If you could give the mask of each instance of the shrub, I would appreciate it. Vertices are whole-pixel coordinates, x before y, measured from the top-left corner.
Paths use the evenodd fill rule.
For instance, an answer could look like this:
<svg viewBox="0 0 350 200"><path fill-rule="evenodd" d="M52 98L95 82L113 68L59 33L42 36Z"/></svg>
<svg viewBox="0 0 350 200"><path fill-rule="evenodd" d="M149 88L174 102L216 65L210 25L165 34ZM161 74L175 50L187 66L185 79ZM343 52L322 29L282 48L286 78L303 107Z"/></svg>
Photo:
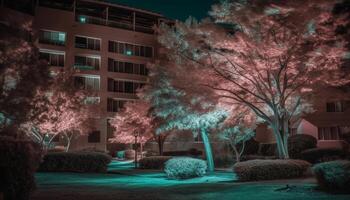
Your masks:
<svg viewBox="0 0 350 200"><path fill-rule="evenodd" d="M56 153L49 153L45 155L43 161L40 166L38 171L43 171L48 172L52 171L57 172L107 172L107 165L111 162L111 157L107 154L95 152L58 152Z"/></svg>
<svg viewBox="0 0 350 200"><path fill-rule="evenodd" d="M301 158L311 163L319 163L329 161L342 159L346 157L346 153L344 150L337 148L312 148L314 149L309 149L302 152L301 154Z"/></svg>
<svg viewBox="0 0 350 200"><path fill-rule="evenodd" d="M254 155L244 155L241 157L241 161L254 160L258 160L256 159L263 160L270 160L277 159L277 157L275 156L270 156Z"/></svg>
<svg viewBox="0 0 350 200"><path fill-rule="evenodd" d="M25 200L30 198L30 194L35 188L35 181L34 174L40 162L41 156L41 149L39 145L31 141L23 139L17 139L10 137L0 136L0 193L4 192L4 199L15 200Z"/></svg>
<svg viewBox="0 0 350 200"><path fill-rule="evenodd" d="M304 134L296 134L298 135L293 135L288 138L288 149L290 158L296 159L300 159L301 157L301 152L307 150L307 149L316 148L317 143L317 139L310 135Z"/></svg>
<svg viewBox="0 0 350 200"><path fill-rule="evenodd" d="M170 156L150 156L152 157L148 157L142 158L139 162L139 167L143 169L164 169L165 162L166 162L173 157Z"/></svg>
<svg viewBox="0 0 350 200"><path fill-rule="evenodd" d="M243 155L247 155L258 154L259 148L259 142L258 142L253 138L249 139L251 140L246 141L245 145L245 149L244 150ZM241 148L241 146L238 147Z"/></svg>
<svg viewBox="0 0 350 200"><path fill-rule="evenodd" d="M184 179L202 176L206 173L207 166L206 161L199 159L192 158L188 157L180 157L176 158L173 158L169 160L165 163L165 173L167 174L168 178L177 179Z"/></svg>
<svg viewBox="0 0 350 200"><path fill-rule="evenodd" d="M240 181L247 181L268 180L279 179L294 178L299 177L304 175L306 171L310 166L310 163L302 160L252 160L248 161L242 162L234 164L234 171L238 176Z"/></svg>
<svg viewBox="0 0 350 200"><path fill-rule="evenodd" d="M123 155L125 155L125 159L134 159L135 157L135 150L125 150L125 154Z"/></svg>
<svg viewBox="0 0 350 200"><path fill-rule="evenodd" d="M271 144L260 144L260 150L259 154L265 156L276 156L277 154L277 144L275 143Z"/></svg>
<svg viewBox="0 0 350 200"><path fill-rule="evenodd" d="M318 164L313 167L313 173L315 174L319 187L322 189L335 192L336 191L338 191L350 193L349 189L350 187L350 161L340 160L336 160L338 161L334 161L322 163Z"/></svg>
<svg viewBox="0 0 350 200"><path fill-rule="evenodd" d="M182 156L197 157L202 155L202 151L198 150L194 148L192 148L186 151L171 151L163 152L163 155L166 156Z"/></svg>

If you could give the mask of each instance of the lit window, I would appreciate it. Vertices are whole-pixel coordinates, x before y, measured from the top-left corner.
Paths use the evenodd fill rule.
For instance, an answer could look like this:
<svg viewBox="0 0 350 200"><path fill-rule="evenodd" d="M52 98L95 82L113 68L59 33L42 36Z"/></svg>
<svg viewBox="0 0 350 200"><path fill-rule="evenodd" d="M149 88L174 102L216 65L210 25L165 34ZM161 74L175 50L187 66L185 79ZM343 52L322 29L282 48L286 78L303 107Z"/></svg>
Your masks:
<svg viewBox="0 0 350 200"><path fill-rule="evenodd" d="M66 39L66 33L62 32L54 31L43 30L40 30L39 33L39 43L48 44L63 46L65 45Z"/></svg>
<svg viewBox="0 0 350 200"><path fill-rule="evenodd" d="M80 16L79 19L80 22L82 23L86 23L86 17L84 16Z"/></svg>
<svg viewBox="0 0 350 200"><path fill-rule="evenodd" d="M344 112L344 102L342 101L337 101L335 102L327 102L326 107L327 112Z"/></svg>

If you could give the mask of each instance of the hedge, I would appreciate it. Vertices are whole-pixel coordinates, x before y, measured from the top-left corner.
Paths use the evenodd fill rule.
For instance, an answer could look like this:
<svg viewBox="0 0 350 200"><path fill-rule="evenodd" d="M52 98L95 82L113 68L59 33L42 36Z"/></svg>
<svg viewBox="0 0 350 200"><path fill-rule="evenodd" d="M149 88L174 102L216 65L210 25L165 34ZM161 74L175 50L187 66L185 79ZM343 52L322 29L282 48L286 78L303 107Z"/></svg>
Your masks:
<svg viewBox="0 0 350 200"><path fill-rule="evenodd" d="M45 155L42 163L40 164L39 171L44 172L97 172L102 173L107 171L107 166L111 161L112 157L104 153L92 152L57 152L55 153L49 153Z"/></svg>
<svg viewBox="0 0 350 200"><path fill-rule="evenodd" d="M169 160L165 163L165 168L164 170L168 177L168 178L173 179L186 179L190 178L203 176L206 173L207 167L206 161L199 159L192 158L188 157L180 157L176 158L173 158Z"/></svg>
<svg viewBox="0 0 350 200"><path fill-rule="evenodd" d="M6 136L0 136L0 193L3 192L5 200L25 200L30 199L30 194L35 188L35 181L34 174L40 162L41 156L41 149L39 145L31 141L24 139L17 139L12 137Z"/></svg>
<svg viewBox="0 0 350 200"><path fill-rule="evenodd" d="M290 158L296 159L300 159L301 157L301 152L302 152L308 149L316 148L317 144L317 139L314 137L310 135L304 134L295 134L297 135L293 135L288 138L288 149Z"/></svg>
<svg viewBox="0 0 350 200"><path fill-rule="evenodd" d="M301 160L248 160L250 161L240 162L235 164L233 170L237 175L240 181L254 181L265 180L282 179L295 178L303 176L307 170L311 165L311 164L305 161Z"/></svg>
<svg viewBox="0 0 350 200"><path fill-rule="evenodd" d="M322 163L316 165L312 168L318 183L319 187L324 190L335 192L341 192L350 193L350 161L342 160L336 160L338 161L334 161Z"/></svg>
<svg viewBox="0 0 350 200"><path fill-rule="evenodd" d="M302 159L314 164L314 163L318 163L325 162L329 161L342 159L346 157L346 152L343 150L339 148L312 148L314 149L309 149L304 151L301 153L301 157Z"/></svg>
<svg viewBox="0 0 350 200"><path fill-rule="evenodd" d="M198 150L194 148L192 148L186 151L171 151L163 152L163 156L185 156L194 157L198 157L202 155L202 151Z"/></svg>
<svg viewBox="0 0 350 200"><path fill-rule="evenodd" d="M166 162L173 157L170 156L153 156L149 157L146 157L139 160L139 167L143 169L164 169L165 162Z"/></svg>

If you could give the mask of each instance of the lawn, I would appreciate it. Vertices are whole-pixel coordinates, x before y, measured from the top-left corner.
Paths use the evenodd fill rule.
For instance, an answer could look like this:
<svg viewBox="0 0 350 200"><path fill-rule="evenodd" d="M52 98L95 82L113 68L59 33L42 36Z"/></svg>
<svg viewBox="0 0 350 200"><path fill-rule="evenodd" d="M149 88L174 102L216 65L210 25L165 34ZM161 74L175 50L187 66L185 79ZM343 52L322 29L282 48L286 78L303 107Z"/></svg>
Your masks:
<svg viewBox="0 0 350 200"><path fill-rule="evenodd" d="M233 173L231 172L218 171L210 175L203 177L179 181L180 180L170 180L166 178L165 174L159 171L135 170L131 169L132 163L124 162L113 162L110 166L109 173L105 174L56 173L36 173L38 187L32 199L37 200L51 199L56 200L77 200L81 199L96 200L126 200L130 199L141 200L166 200L177 199L205 200L209 199L232 200L240 200L259 199L268 200L281 199L286 200L291 199L316 200L335 200L350 199L350 195L333 195L315 190L316 185L313 179L299 179L284 181L273 181L242 183L237 182ZM291 185L290 189L284 190L278 190L284 188L287 184Z"/></svg>

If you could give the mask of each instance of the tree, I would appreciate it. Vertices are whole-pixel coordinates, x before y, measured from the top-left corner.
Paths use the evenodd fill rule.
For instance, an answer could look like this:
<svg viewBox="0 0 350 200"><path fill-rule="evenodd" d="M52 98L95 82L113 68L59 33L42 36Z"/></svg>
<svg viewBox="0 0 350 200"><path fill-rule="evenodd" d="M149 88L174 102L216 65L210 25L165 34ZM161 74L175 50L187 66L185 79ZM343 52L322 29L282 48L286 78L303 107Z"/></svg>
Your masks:
<svg viewBox="0 0 350 200"><path fill-rule="evenodd" d="M244 151L245 147L245 142L255 136L255 132L256 124L255 118L250 111L246 107L238 106L230 112L229 117L225 119L225 121L221 124L218 135L219 139L228 142L228 143L232 149L234 155L236 160L236 162L240 162L240 159Z"/></svg>
<svg viewBox="0 0 350 200"><path fill-rule="evenodd" d="M71 140L78 135L86 133L92 129L93 120L90 113L93 108L83 104L87 96L87 93L74 87L72 79L71 72L61 72L53 77L54 81L47 90L37 90L37 94L32 103L30 115L32 119L21 127L30 131L27 131L28 135L36 141L40 143L47 149L49 148L54 138L60 135L64 136L67 141L66 150L67 152L70 148Z"/></svg>
<svg viewBox="0 0 350 200"><path fill-rule="evenodd" d="M217 109L212 105L199 97L191 99L185 99L185 93L175 88L171 85L167 75L163 73L163 72L153 68L153 75L151 78L153 84L146 92L146 98L153 103L154 115L159 118L163 119L163 123L156 129L156 133L159 134L173 130L191 130L195 137L199 132L203 140L208 165L208 169L211 173L214 169L214 165L212 152L208 135L209 130L216 127L219 123L225 119L227 113L223 110Z"/></svg>
<svg viewBox="0 0 350 200"><path fill-rule="evenodd" d="M149 116L149 104L144 101L140 100L133 102L126 102L124 110L116 114L110 121L111 125L115 128L114 137L110 139L111 142L126 143L134 143L136 137L137 141L135 141L140 143L141 157L142 158L143 145L149 140L154 137L153 131L152 120L152 116Z"/></svg>
<svg viewBox="0 0 350 200"><path fill-rule="evenodd" d="M31 108L31 103L36 93L37 88L45 86L48 81L49 83L49 67L43 62L39 60L38 50L34 45L32 40L33 36L30 22L24 22L20 24L16 23L13 18L9 17L6 19L1 19L9 24L3 23L0 24L0 101L0 131L9 126L16 127L28 120L28 115Z"/></svg>
<svg viewBox="0 0 350 200"><path fill-rule="evenodd" d="M218 5L215 5L210 13L215 21L205 20L199 24L195 19L190 19L185 23L177 22L174 28L163 24L159 29L159 42L166 47L167 54L176 67L167 67L168 74L174 74L176 81L182 84L188 95L195 96L199 93L212 93L208 98L216 97L219 101L230 100L233 105L243 105L251 109L259 119L269 125L273 131L277 142L277 147L280 158L289 158L287 142L289 131L289 124L292 118L299 118L302 114L313 111L310 98L313 92L320 90L325 85L339 86L349 83L349 78L339 64L344 57L344 37L338 37L335 33L338 26L344 24L344 17L334 18L331 12L334 1L321 1L308 0L304 1L226 1Z"/></svg>

